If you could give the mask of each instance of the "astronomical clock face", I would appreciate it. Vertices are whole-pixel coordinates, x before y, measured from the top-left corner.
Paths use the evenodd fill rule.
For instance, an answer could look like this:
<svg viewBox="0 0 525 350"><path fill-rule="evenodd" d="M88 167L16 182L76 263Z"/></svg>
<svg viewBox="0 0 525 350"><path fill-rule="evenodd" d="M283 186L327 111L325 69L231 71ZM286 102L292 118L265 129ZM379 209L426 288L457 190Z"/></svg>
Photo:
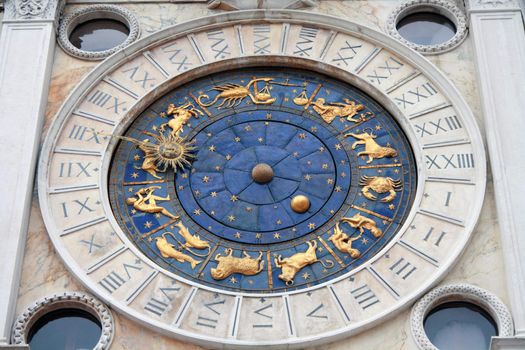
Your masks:
<svg viewBox="0 0 525 350"><path fill-rule="evenodd" d="M379 42L381 34L356 35L283 22L270 24L224 24L219 28L169 39L159 38L159 45L145 49L135 44L137 53L124 63L109 59L103 74L93 73L92 84L79 87L77 99L66 104L52 128L43 152L40 174L40 197L49 234L70 270L93 292L129 316L175 336L211 346L243 347L253 345L314 344L357 331L407 304L431 286L447 270L466 244L479 212L484 186L484 159L477 129L461 99L443 92L451 87L425 62L408 63ZM232 70L235 64L207 65L241 56L249 63ZM324 73L309 70L313 58L322 64ZM266 55L271 67L259 58ZM293 68L283 67L294 59Z"/></svg>

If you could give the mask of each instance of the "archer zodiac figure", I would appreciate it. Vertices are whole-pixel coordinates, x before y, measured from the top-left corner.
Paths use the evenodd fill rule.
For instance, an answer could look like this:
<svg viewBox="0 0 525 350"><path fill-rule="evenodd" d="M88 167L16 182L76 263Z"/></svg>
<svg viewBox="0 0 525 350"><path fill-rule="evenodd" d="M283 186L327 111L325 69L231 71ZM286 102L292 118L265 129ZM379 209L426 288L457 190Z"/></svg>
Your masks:
<svg viewBox="0 0 525 350"><path fill-rule="evenodd" d="M249 97L254 104L272 104L277 100L271 96L268 85L274 78L264 77L262 78L255 78L249 81L249 83L245 86L232 83L228 83L214 87L213 90L220 92L211 102L203 102L202 99L207 99L210 97L205 94L199 95L197 100L200 105L204 107L208 107L214 105L220 98L222 101L218 106L218 108L225 106L227 108L238 106L243 101L245 97ZM262 81L266 83L265 87L259 91L257 87L257 82ZM253 84L254 94L249 90Z"/></svg>
<svg viewBox="0 0 525 350"><path fill-rule="evenodd" d="M166 113L167 116L173 115L173 118L166 123L160 125L160 132L164 132L166 127L167 126L171 128L171 135L176 138L180 137L180 135L183 131L184 125L189 121L191 117L198 118L200 114L201 116L204 115L203 112L198 109L196 109L192 103L190 102L185 104L177 107L173 104L169 104Z"/></svg>
<svg viewBox="0 0 525 350"><path fill-rule="evenodd" d="M364 132L360 134L348 133L343 135L344 138L351 136L352 137L359 140L352 143L352 149L355 149L359 145L363 144L365 146L365 150L356 154L359 156L365 155L369 157L366 163L371 163L374 159L378 159L386 157L395 157L399 154L394 148L381 146L374 140L377 136L372 133Z"/></svg>
<svg viewBox="0 0 525 350"><path fill-rule="evenodd" d="M151 187L142 188L137 191L134 196L127 198L126 203L129 205L133 205L134 209L145 213L149 213L154 214L159 213L164 215L174 220L178 220L180 217L172 214L166 209L162 207L157 205L156 201L165 201L170 200L170 196L162 197L153 194L155 190L160 189L160 186L149 186Z"/></svg>
<svg viewBox="0 0 525 350"><path fill-rule="evenodd" d="M344 220L348 218L344 218L337 222L334 228L334 234L328 238L334 245L341 252L349 254L352 258L356 259L360 257L361 253L359 250L352 247L352 243L357 240L361 238L364 232L360 232L359 236L353 237L349 237L340 227L340 222L348 222Z"/></svg>
<svg viewBox="0 0 525 350"><path fill-rule="evenodd" d="M400 191L402 188L402 182L399 180L395 180L389 177L384 177L374 176L370 177L363 175L360 180L359 183L360 186L364 186L361 190L362 194L369 200L375 200L378 198L369 191L372 190L380 194L387 193L390 194L379 201L386 203L393 201L397 197L396 191Z"/></svg>

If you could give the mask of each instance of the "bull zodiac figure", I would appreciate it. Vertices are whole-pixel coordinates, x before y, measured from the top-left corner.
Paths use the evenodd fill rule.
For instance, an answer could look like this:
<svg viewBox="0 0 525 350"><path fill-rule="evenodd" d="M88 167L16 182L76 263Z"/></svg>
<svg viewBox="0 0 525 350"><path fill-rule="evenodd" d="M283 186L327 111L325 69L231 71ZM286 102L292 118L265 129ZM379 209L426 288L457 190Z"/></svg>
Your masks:
<svg viewBox="0 0 525 350"><path fill-rule="evenodd" d="M200 114L202 117L203 112L198 109L196 109L192 103L189 102L185 104L177 107L173 104L169 104L165 115L173 115L173 118L166 123L160 125L160 132L164 132L166 127L167 126L171 128L171 135L176 138L180 137L180 135L183 131L183 126L189 121L191 117L198 118Z"/></svg>
<svg viewBox="0 0 525 350"><path fill-rule="evenodd" d="M228 256L221 256L221 254L216 254L215 259L218 263L217 267L210 270L212 278L216 280L221 280L226 278L235 273L251 276L260 273L264 267L264 262L262 259L263 252L259 252L259 256L257 258L253 258L247 253L243 251L244 258L232 257L233 250L230 248L227 249Z"/></svg>
<svg viewBox="0 0 525 350"><path fill-rule="evenodd" d="M307 241L308 248L305 252L297 253L282 260L282 256L280 255L274 259L276 267L281 268L281 274L278 275L278 278L282 280L289 286L293 284L295 275L304 267L318 262L322 264L326 268L330 268L334 266L334 262L330 260L326 260L326 264L318 259L316 255L317 241Z"/></svg>
<svg viewBox="0 0 525 350"><path fill-rule="evenodd" d="M373 220L364 216L363 217L359 212L350 218L346 217L342 217L340 221L344 223L348 223L351 227L359 229L361 235L363 234L365 229L369 230L373 235L373 236L377 238L381 237L383 233L381 229L378 228L376 222Z"/></svg>
<svg viewBox="0 0 525 350"><path fill-rule="evenodd" d="M156 245L160 252L162 257L167 258L172 258L182 263L186 262L190 263L192 269L194 269L197 265L201 263L201 261L197 260L192 257L188 255L183 253L175 248L173 244L169 243L166 237L166 235L170 234L175 238L172 233L166 232L159 237L155 237Z"/></svg>
<svg viewBox="0 0 525 350"><path fill-rule="evenodd" d="M372 133L364 132L360 134L348 133L343 135L344 138L351 136L352 137L359 140L352 143L352 149L356 149L357 145L365 144L365 150L356 154L359 156L365 155L369 157L366 163L371 163L374 159L378 159L386 157L395 157L399 154L394 148L381 146L374 140L377 136Z"/></svg>
<svg viewBox="0 0 525 350"><path fill-rule="evenodd" d="M202 99L209 99L209 96L205 94L198 96L198 103L205 108L213 105L221 99L223 100L218 106L218 108L224 107L229 108L236 107L248 96L254 104L268 105L275 102L276 98L272 97L270 93L269 85L274 84L286 86L296 86L291 84L274 82L274 78L264 77L260 78L255 78L249 81L249 82L245 87L238 84L228 83L214 87L213 90L220 92L212 101L207 102L203 102ZM265 87L259 90L256 83L261 81L265 82ZM251 88L253 84L254 93L252 95Z"/></svg>
<svg viewBox="0 0 525 350"><path fill-rule="evenodd" d="M334 245L341 252L349 254L352 258L356 259L360 257L361 253L359 250L352 247L352 242L356 241L362 237L363 233L362 231L358 236L354 237L349 237L340 227L340 222L338 221L335 226L334 230L334 234L328 238ZM345 222L346 217L339 221Z"/></svg>
<svg viewBox="0 0 525 350"><path fill-rule="evenodd" d="M376 176L370 177L363 175L360 180L359 183L360 186L364 186L361 190L362 194L369 200L375 200L378 198L368 191L372 190L380 194L387 193L390 194L379 201L387 203L392 201L397 197L396 191L400 191L402 188L402 182L399 180L395 180L389 177L382 177Z"/></svg>

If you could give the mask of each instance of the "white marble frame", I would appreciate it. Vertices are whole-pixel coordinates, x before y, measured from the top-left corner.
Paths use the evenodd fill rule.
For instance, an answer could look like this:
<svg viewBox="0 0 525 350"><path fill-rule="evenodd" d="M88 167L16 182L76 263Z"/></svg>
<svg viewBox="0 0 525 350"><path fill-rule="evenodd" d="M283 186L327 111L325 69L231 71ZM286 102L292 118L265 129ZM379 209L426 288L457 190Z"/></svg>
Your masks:
<svg viewBox="0 0 525 350"><path fill-rule="evenodd" d="M315 336L292 339L288 339L287 348L301 348L307 344L312 346L344 338L373 326L389 317L393 317L396 311L407 308L417 298L446 275L465 248L476 225L482 205L485 189L485 167L486 161L482 139L471 111L466 103L452 83L429 62L420 55L392 38L367 27L333 17L298 11L287 11L257 10L236 12L201 18L173 26L143 39L114 54L94 69L77 87L63 104L50 129L49 135L56 135L64 122L79 100L86 97L88 91L106 75L124 62L132 59L146 50L197 30L239 23L257 21L319 24L319 26L360 37L385 47L402 56L404 60L425 73L429 79L438 86L444 95L455 107L457 113L462 116L465 125L469 131L473 148L479 158L480 167L476 168L476 178L479 184L465 230L468 233L437 273L435 279L429 280L418 288L409 296L399 301L393 308L383 311L363 324L359 324L351 329L344 327L322 335L323 337ZM192 341L204 346L218 347L216 339L208 336L193 336L180 329L176 334L168 330L160 323L147 320L139 313L128 309L121 302L112 302L113 306L142 324L185 341ZM49 207L46 200L46 184L49 156L55 141L48 136L42 150L39 175L41 205L46 226L52 231L54 226L52 218L49 214ZM72 273L86 286L90 287L90 281L67 253L63 252L61 256ZM243 348L260 344L248 341L223 342L222 347L235 348ZM138 101L127 113L129 119L149 105L143 100ZM282 344L268 344L262 348L282 348ZM238 62L249 62L251 58L247 56L240 56ZM149 94L153 97L160 97L161 91L157 90ZM291 62L297 57L282 56L282 58ZM312 64L322 66L324 62L312 60ZM191 78L193 72L200 72L196 68L185 76ZM56 238L50 235L59 251L61 245L56 243ZM392 111L391 105L385 106ZM222 291L225 295L230 293Z"/></svg>

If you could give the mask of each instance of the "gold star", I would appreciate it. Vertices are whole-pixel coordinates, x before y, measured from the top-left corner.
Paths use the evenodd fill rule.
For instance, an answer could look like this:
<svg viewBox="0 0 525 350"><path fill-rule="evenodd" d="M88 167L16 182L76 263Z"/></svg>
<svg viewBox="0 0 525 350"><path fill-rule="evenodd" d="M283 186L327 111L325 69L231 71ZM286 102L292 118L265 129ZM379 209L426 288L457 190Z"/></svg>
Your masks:
<svg viewBox="0 0 525 350"><path fill-rule="evenodd" d="M318 247L317 250L318 252L322 252L323 251L323 247Z"/></svg>
<svg viewBox="0 0 525 350"><path fill-rule="evenodd" d="M154 131L157 131L157 126L152 126L152 128L150 128Z"/></svg>
<svg viewBox="0 0 525 350"><path fill-rule="evenodd" d="M378 173L382 173L384 172L380 169L379 168Z"/></svg>
<svg viewBox="0 0 525 350"><path fill-rule="evenodd" d="M259 137L258 140L258 142L262 143L264 140L262 137Z"/></svg>
<svg viewBox="0 0 525 350"><path fill-rule="evenodd" d="M315 126L313 126L309 129L313 132L317 132L317 127Z"/></svg>
<svg viewBox="0 0 525 350"><path fill-rule="evenodd" d="M235 277L231 277L230 280L231 283L233 284L237 283L237 279Z"/></svg>
<svg viewBox="0 0 525 350"><path fill-rule="evenodd" d="M160 112L162 113L159 113L160 118L161 117L165 117L166 116L165 112Z"/></svg>
<svg viewBox="0 0 525 350"><path fill-rule="evenodd" d="M308 280L310 278L310 274L307 272L306 272L302 274L302 277L306 280Z"/></svg>
<svg viewBox="0 0 525 350"><path fill-rule="evenodd" d="M131 186L128 190L129 192L133 192L133 188Z"/></svg>
<svg viewBox="0 0 525 350"><path fill-rule="evenodd" d="M315 229L316 225L315 223L309 223L308 225L309 229Z"/></svg>
<svg viewBox="0 0 525 350"><path fill-rule="evenodd" d="M285 97L284 100L284 102L289 102L289 98L287 97Z"/></svg>
<svg viewBox="0 0 525 350"><path fill-rule="evenodd" d="M344 160L342 160L339 162L343 165L347 164L346 163L346 161Z"/></svg>
<svg viewBox="0 0 525 350"><path fill-rule="evenodd" d="M230 201L234 202L238 200L238 197L236 195L232 195L230 198Z"/></svg>
<svg viewBox="0 0 525 350"><path fill-rule="evenodd" d="M341 177L343 177L343 178L347 176L348 175L344 172L341 172Z"/></svg>
<svg viewBox="0 0 525 350"><path fill-rule="evenodd" d="M262 235L261 233L256 233L255 237L257 238L255 239L259 239L263 236Z"/></svg>
<svg viewBox="0 0 525 350"><path fill-rule="evenodd" d="M380 125L376 125L375 128L375 129L379 131L380 129L381 131L381 126Z"/></svg>
<svg viewBox="0 0 525 350"><path fill-rule="evenodd" d="M237 231L234 235L234 237L240 239L241 238L241 234L238 232Z"/></svg>
<svg viewBox="0 0 525 350"><path fill-rule="evenodd" d="M138 173L135 172L131 174L131 177L135 179L139 176Z"/></svg>
<svg viewBox="0 0 525 350"><path fill-rule="evenodd" d="M296 157L300 156L299 155L299 153L297 152L293 152L293 156Z"/></svg>
<svg viewBox="0 0 525 350"><path fill-rule="evenodd" d="M245 211L246 210L248 212L252 212L253 208L251 207L246 207Z"/></svg>
<svg viewBox="0 0 525 350"><path fill-rule="evenodd" d="M319 150L320 152L324 152L325 150L325 148L324 147L320 147Z"/></svg>
<svg viewBox="0 0 525 350"><path fill-rule="evenodd" d="M231 222L235 221L236 217L235 219L235 216L231 215L229 217L228 215L228 220Z"/></svg>
<svg viewBox="0 0 525 350"><path fill-rule="evenodd" d="M215 170L218 171L222 170L221 169L221 167L219 166L215 166Z"/></svg>
<svg viewBox="0 0 525 350"><path fill-rule="evenodd" d="M216 149L217 148L213 145L211 145L208 149L209 151L214 152Z"/></svg>
<svg viewBox="0 0 525 350"><path fill-rule="evenodd" d="M336 150L341 150L342 147L341 144L335 144L334 146Z"/></svg>
<svg viewBox="0 0 525 350"><path fill-rule="evenodd" d="M225 160L229 160L233 157L231 155L227 154L225 158L227 159Z"/></svg>
<svg viewBox="0 0 525 350"><path fill-rule="evenodd" d="M275 238L273 239L280 239L280 233L274 233L273 237Z"/></svg>
<svg viewBox="0 0 525 350"><path fill-rule="evenodd" d="M282 222L279 218L276 222L277 225L281 225L282 223Z"/></svg>
<svg viewBox="0 0 525 350"><path fill-rule="evenodd" d="M300 139L305 139L306 138L306 134L304 133L300 133L299 136Z"/></svg>
<svg viewBox="0 0 525 350"><path fill-rule="evenodd" d="M180 176L183 178L188 178L188 174L186 173L184 173Z"/></svg>
<svg viewBox="0 0 525 350"><path fill-rule="evenodd" d="M326 163L322 164L322 169L328 169L328 165L329 164Z"/></svg>
<svg viewBox="0 0 525 350"><path fill-rule="evenodd" d="M196 196L200 196L200 191L196 190L194 192Z"/></svg>
<svg viewBox="0 0 525 350"><path fill-rule="evenodd" d="M211 137L212 135L212 133L207 133L207 137Z"/></svg>
<svg viewBox="0 0 525 350"><path fill-rule="evenodd" d="M181 192L184 188L184 186L183 185L179 185L178 188Z"/></svg>
<svg viewBox="0 0 525 350"><path fill-rule="evenodd" d="M330 210L330 214L333 214L331 215L335 214L335 210L331 209L333 210Z"/></svg>
<svg viewBox="0 0 525 350"><path fill-rule="evenodd" d="M304 177L305 180L307 181L311 180L312 177L310 176L312 175L306 174Z"/></svg>
<svg viewBox="0 0 525 350"><path fill-rule="evenodd" d="M205 183L208 183L210 179L208 176L204 176L202 181Z"/></svg>
<svg viewBox="0 0 525 350"><path fill-rule="evenodd" d="M341 192L342 190L343 189L339 186L336 186L334 190L336 191L334 192Z"/></svg>
<svg viewBox="0 0 525 350"><path fill-rule="evenodd" d="M201 210L200 209L196 209L192 212L196 215L201 215Z"/></svg>
<svg viewBox="0 0 525 350"><path fill-rule="evenodd" d="M213 217L215 215L215 211L211 211L210 213Z"/></svg>
<svg viewBox="0 0 525 350"><path fill-rule="evenodd" d="M327 184L331 185L332 184L334 183L334 180L330 178L328 179L327 180Z"/></svg>
<svg viewBox="0 0 525 350"><path fill-rule="evenodd" d="M147 228L149 228L153 225L150 221L145 221L147 222L143 225Z"/></svg>
<svg viewBox="0 0 525 350"><path fill-rule="evenodd" d="M308 166L312 165L312 162L311 161L307 161L307 165L310 165Z"/></svg>
<svg viewBox="0 0 525 350"><path fill-rule="evenodd" d="M217 197L217 192L213 191L212 193L211 191L211 197Z"/></svg>
<svg viewBox="0 0 525 350"><path fill-rule="evenodd" d="M252 129L253 128L249 125L248 125L243 129L246 131L251 131Z"/></svg>
<svg viewBox="0 0 525 350"><path fill-rule="evenodd" d="M136 161L140 160L140 156L138 154L134 156L133 159Z"/></svg>
<svg viewBox="0 0 525 350"><path fill-rule="evenodd" d="M240 137L236 137L234 138L235 142L240 142L241 138L240 140Z"/></svg>
<svg viewBox="0 0 525 350"><path fill-rule="evenodd" d="M292 232L296 232L298 230L294 227L290 230L292 230Z"/></svg>
<svg viewBox="0 0 525 350"><path fill-rule="evenodd" d="M395 169L394 172L394 173L398 174L399 173L399 169Z"/></svg>
<svg viewBox="0 0 525 350"><path fill-rule="evenodd" d="M267 113L266 115L266 119L269 119L267 120L272 119L272 114L271 113Z"/></svg>
<svg viewBox="0 0 525 350"><path fill-rule="evenodd" d="M362 244L366 245L367 243L368 245L368 239L366 238L362 238L361 240Z"/></svg>
<svg viewBox="0 0 525 350"><path fill-rule="evenodd" d="M160 218L161 217L160 213L156 213L155 216L155 218Z"/></svg>
<svg viewBox="0 0 525 350"><path fill-rule="evenodd" d="M395 209L395 205L393 204L391 204L387 207L392 210Z"/></svg>
<svg viewBox="0 0 525 350"><path fill-rule="evenodd" d="M131 212L131 214L136 214L137 211L134 209L132 209Z"/></svg>

